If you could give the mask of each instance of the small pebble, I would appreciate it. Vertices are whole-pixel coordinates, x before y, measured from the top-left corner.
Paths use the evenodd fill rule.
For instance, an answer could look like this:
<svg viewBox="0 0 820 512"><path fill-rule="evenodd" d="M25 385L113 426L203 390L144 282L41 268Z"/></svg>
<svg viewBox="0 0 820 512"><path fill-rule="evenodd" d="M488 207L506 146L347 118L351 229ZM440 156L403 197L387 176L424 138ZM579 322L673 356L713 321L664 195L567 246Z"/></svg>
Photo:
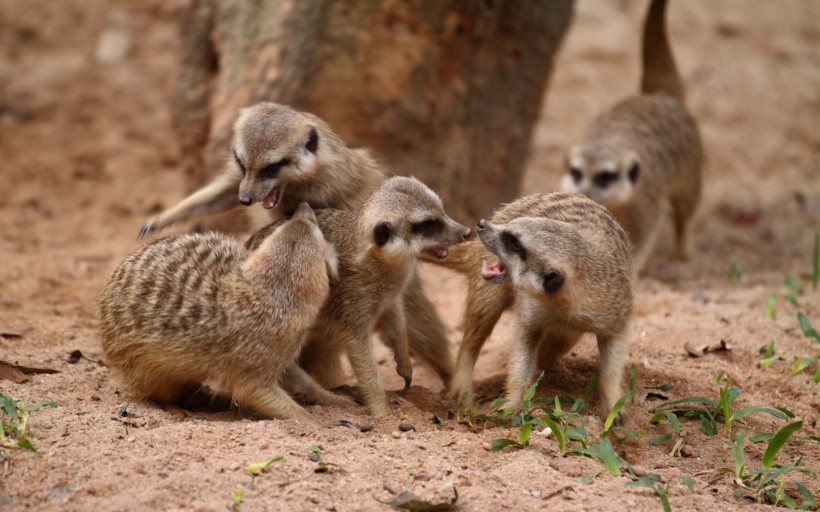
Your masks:
<svg viewBox="0 0 820 512"><path fill-rule="evenodd" d="M540 498L542 494L541 491L537 490L532 490L534 491L531 491L532 496L536 498Z"/></svg>
<svg viewBox="0 0 820 512"><path fill-rule="evenodd" d="M400 439L401 437L401 433L398 431L393 431L391 434L391 436L395 439Z"/></svg>
<svg viewBox="0 0 820 512"><path fill-rule="evenodd" d="M373 424L369 423L361 425L359 425L358 428L361 432L369 432L373 430Z"/></svg>
<svg viewBox="0 0 820 512"><path fill-rule="evenodd" d="M492 445L490 442L486 442L481 446L487 451L492 451Z"/></svg>
<svg viewBox="0 0 820 512"><path fill-rule="evenodd" d="M398 427L400 431L404 432L408 432L414 430L415 430L415 428L412 424L404 422L401 422Z"/></svg>
<svg viewBox="0 0 820 512"><path fill-rule="evenodd" d="M136 438L134 436L130 436L127 438L127 442L132 443L136 441Z"/></svg>
<svg viewBox="0 0 820 512"><path fill-rule="evenodd" d="M319 462L321 459L321 454L317 453L310 453L308 457L312 462Z"/></svg>

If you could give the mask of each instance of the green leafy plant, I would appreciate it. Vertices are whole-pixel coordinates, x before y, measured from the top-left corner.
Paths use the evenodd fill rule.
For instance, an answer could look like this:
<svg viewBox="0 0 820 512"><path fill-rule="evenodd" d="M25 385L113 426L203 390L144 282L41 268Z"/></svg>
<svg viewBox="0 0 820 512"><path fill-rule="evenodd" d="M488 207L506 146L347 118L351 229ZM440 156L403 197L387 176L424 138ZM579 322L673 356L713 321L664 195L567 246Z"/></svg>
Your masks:
<svg viewBox="0 0 820 512"><path fill-rule="evenodd" d="M30 440L31 431L28 427L28 423L32 414L47 406L55 408L60 405L54 401L43 402L32 407L28 407L24 401L17 401L6 395L0 393L0 410L2 410L2 415L0 415L0 446L10 449L17 448L27 449L36 452L36 448Z"/></svg>
<svg viewBox="0 0 820 512"><path fill-rule="evenodd" d="M690 419L698 419L704 432L708 435L716 435L718 431L718 422L724 425L723 431L726 436L731 436L733 423L748 415L757 414L768 414L784 420L794 417L793 413L784 408L775 408L767 406L751 406L736 410L732 407L742 392L741 388L731 385L731 379L720 371L715 380L715 384L721 385L719 389L719 396L717 400L700 396L687 397L667 402L656 407L650 411L656 414L650 420L654 425L665 419L670 419L669 412L678 417ZM676 428L676 433L679 433L679 424Z"/></svg>
<svg viewBox="0 0 820 512"><path fill-rule="evenodd" d="M231 499L232 503L231 504L231 510L234 512L238 512L241 510L240 507L244 500L244 492L241 490L235 490L232 494Z"/></svg>
<svg viewBox="0 0 820 512"><path fill-rule="evenodd" d="M284 460L284 456L277 456L270 459L260 462L249 465L246 469L252 475L256 476L261 475L264 471L266 469L274 463Z"/></svg>
<svg viewBox="0 0 820 512"><path fill-rule="evenodd" d="M810 356L802 356L798 357L791 369L793 375L800 373L813 365L817 365L812 379L814 383L820 382L820 364L815 364L820 362L820 354ZM820 333L814 328L806 315L801 312L797 312L797 320L801 330L806 337L814 339L820 343Z"/></svg>
<svg viewBox="0 0 820 512"><path fill-rule="evenodd" d="M585 447L589 437L584 427L584 420L582 414L587 408L584 400L557 396L548 401L543 398L535 397L535 392L540 381L543 377L543 372L534 383L526 390L520 405L513 407L504 407L507 401L503 397L490 402L491 413L479 413L481 405L477 400L469 410L457 412L457 420L475 430L490 424L519 428L517 439L505 438L495 439L491 445L493 452L510 446L523 449L528 445L533 432L542 426L548 427L554 435L560 451L565 453L569 442L578 442ZM569 409L565 410L563 403L569 403ZM471 399L468 394L462 399Z"/></svg>
<svg viewBox="0 0 820 512"><path fill-rule="evenodd" d="M666 486L662 485L660 476L654 473L648 473L643 475L642 475L635 480L627 483L628 486L644 487L652 489L661 501L664 512L671 512L671 505L668 496L668 483Z"/></svg>
<svg viewBox="0 0 820 512"><path fill-rule="evenodd" d="M767 301L766 312L766 318L772 320L776 320L776 308L777 302L779 298L779 294L776 292L772 292L768 297Z"/></svg>
<svg viewBox="0 0 820 512"><path fill-rule="evenodd" d="M728 271L729 279L732 281L738 281L742 278L743 270L741 266L736 260L732 260Z"/></svg>
<svg viewBox="0 0 820 512"><path fill-rule="evenodd" d="M768 344L763 346L758 349L758 353L764 358L758 363L762 368L766 368L770 366L773 362L778 360L782 357L775 353L775 345L774 340L770 340Z"/></svg>
<svg viewBox="0 0 820 512"><path fill-rule="evenodd" d="M775 505L782 505L792 509L817 509L817 502L811 491L798 482L793 482L802 497L802 504L785 492L785 488L790 482L787 477L791 474L798 473L803 473L815 476L814 469L800 465L800 459L791 464L779 465L775 464L776 457L792 435L803 427L803 421L796 421L786 425L770 436L761 463L761 467L754 470L747 469L744 449L745 443L745 433L741 432L736 433L735 442L725 441L731 447L734 458L736 494L746 491L753 492L756 499L761 499Z"/></svg>

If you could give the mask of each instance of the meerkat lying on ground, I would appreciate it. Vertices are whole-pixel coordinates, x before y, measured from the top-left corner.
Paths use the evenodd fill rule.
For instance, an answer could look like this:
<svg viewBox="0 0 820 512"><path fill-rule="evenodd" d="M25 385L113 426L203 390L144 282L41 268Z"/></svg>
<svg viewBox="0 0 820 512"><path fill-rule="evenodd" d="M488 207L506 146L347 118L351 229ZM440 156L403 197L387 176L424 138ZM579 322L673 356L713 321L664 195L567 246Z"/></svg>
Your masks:
<svg viewBox="0 0 820 512"><path fill-rule="evenodd" d="M242 109L234 125L230 159L224 172L212 182L167 210L148 220L140 230L140 238L173 224L243 205L249 206L256 228L291 214L300 202L307 202L314 208L331 208L355 211L361 207L365 200L386 178L384 169L363 149L349 149L326 123L317 117L279 104L264 102ZM413 353L432 367L447 385L452 375L453 361L445 328L433 305L423 292L415 272L405 291L407 328ZM400 346L393 330L383 328L381 335L387 345ZM412 365L403 363L396 367L409 387L412 374ZM386 321L379 324L386 327L390 322Z"/></svg>
<svg viewBox="0 0 820 512"><path fill-rule="evenodd" d="M391 331L389 338L399 340L393 347L398 365L410 363L404 313L404 290L413 278L418 257L423 254L429 259L441 261L448 257L450 246L470 238L471 229L452 220L445 212L440 198L424 184L414 178L394 177L385 181L366 201L357 213L344 210L325 209L316 211L318 222L327 239L334 244L338 254L339 278L332 286L330 296L309 336L309 341L300 359L302 366L321 383L329 387L341 385L344 377L340 356L346 352L359 384L363 399L372 414L382 416L388 413L387 401L372 351L370 336L377 324L382 332ZM258 231L245 245L251 249L257 246L278 223Z"/></svg>
<svg viewBox="0 0 820 512"><path fill-rule="evenodd" d="M467 275L468 291L463 321L464 335L459 351L456 371L450 391L456 399L471 390L473 369L481 348L504 310L514 305L518 314L518 327L509 358L506 392L511 404L518 405L527 387L533 382L537 363L541 368L551 368L587 331L596 335L600 354L600 390L603 407L611 408L620 397L623 369L628 352L633 280L632 260L626 235L610 213L603 207L582 195L561 193L529 195L499 208L490 221L480 220L476 230L482 243L474 240L453 248L450 259L441 264Z"/></svg>
<svg viewBox="0 0 820 512"><path fill-rule="evenodd" d="M679 256L686 259L692 254L691 221L701 197L701 170L703 158L702 143L696 122L685 106L683 88L666 35L665 20L666 0L653 0L645 22L643 41L643 75L640 95L625 99L597 118L583 143L572 148L567 159L567 171L562 182L562 189L567 192L582 193L608 208L628 234L632 244L636 272L644 266L652 250L665 202L671 203Z"/></svg>
<svg viewBox="0 0 820 512"><path fill-rule="evenodd" d="M175 235L147 244L128 257L114 272L98 300L98 332L107 362L137 394L163 402L177 402L207 384L218 392L229 393L234 401L274 418L311 418L280 386L288 387L316 402L326 404L350 403L315 384L295 363L308 331L330 293L330 281L337 274L335 250L323 237L311 207L302 202L291 219L274 230L250 252L229 237L215 233Z"/></svg>

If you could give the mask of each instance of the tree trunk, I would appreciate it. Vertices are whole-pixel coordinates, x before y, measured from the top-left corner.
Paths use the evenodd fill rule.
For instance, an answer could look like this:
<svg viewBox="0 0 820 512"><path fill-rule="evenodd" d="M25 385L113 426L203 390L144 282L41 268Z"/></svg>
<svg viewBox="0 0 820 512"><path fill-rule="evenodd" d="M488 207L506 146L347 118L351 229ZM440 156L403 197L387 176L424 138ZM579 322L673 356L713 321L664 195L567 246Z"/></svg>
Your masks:
<svg viewBox="0 0 820 512"><path fill-rule="evenodd" d="M201 185L226 159L231 125L238 108L263 99L283 103L321 116L350 146L367 146L395 173L417 176L439 192L455 218L468 223L491 212L496 205L517 196L534 122L538 116L555 53L571 17L571 0L399 0L342 2L329 0L194 0L183 30L182 64L173 101L176 124L192 187Z"/></svg>

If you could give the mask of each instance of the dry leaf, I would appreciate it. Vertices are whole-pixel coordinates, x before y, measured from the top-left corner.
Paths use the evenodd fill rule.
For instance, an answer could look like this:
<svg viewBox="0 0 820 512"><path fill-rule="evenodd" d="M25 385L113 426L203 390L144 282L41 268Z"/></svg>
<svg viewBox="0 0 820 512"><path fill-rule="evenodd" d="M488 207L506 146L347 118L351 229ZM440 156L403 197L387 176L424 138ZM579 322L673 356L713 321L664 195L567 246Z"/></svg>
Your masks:
<svg viewBox="0 0 820 512"><path fill-rule="evenodd" d="M729 351L731 350L731 341L722 339L713 344L704 343L695 345L691 342L685 342L684 349L693 357L700 357L704 355L708 352Z"/></svg>
<svg viewBox="0 0 820 512"><path fill-rule="evenodd" d="M19 384L25 382L27 379L26 375L15 366L8 363L4 361L0 361L0 378L12 381Z"/></svg>

